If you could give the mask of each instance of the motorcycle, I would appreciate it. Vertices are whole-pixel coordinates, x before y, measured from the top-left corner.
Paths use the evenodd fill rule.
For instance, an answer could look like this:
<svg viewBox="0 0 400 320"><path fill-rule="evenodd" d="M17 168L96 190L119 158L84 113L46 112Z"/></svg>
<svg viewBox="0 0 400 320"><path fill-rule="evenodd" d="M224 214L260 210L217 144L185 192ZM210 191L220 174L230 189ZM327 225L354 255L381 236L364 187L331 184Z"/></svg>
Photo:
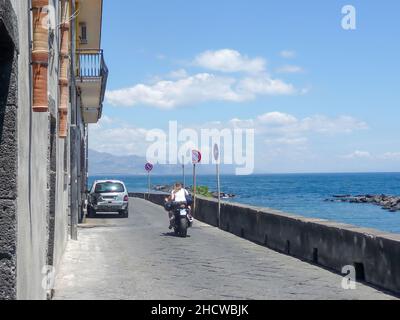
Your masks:
<svg viewBox="0 0 400 320"><path fill-rule="evenodd" d="M174 224L173 228L174 228L175 235L185 238L187 237L187 231L192 225L193 220L192 219L189 214L189 209L186 203L178 203L174 202L176 203L172 203L172 209L174 220Z"/></svg>

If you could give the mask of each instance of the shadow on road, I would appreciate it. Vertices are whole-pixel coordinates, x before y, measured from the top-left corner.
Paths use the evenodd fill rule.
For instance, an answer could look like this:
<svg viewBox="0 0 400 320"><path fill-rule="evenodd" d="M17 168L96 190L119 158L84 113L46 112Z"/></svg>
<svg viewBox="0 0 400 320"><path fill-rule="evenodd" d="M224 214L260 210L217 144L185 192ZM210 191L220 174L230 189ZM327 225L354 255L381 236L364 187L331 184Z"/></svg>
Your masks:
<svg viewBox="0 0 400 320"><path fill-rule="evenodd" d="M94 216L87 217L90 219L129 219L118 214L107 213L105 214L97 214Z"/></svg>
<svg viewBox="0 0 400 320"><path fill-rule="evenodd" d="M168 233L163 233L159 236L166 237L170 237L181 238L181 237L177 235L173 232L166 232ZM190 235L187 235L187 238L190 238Z"/></svg>

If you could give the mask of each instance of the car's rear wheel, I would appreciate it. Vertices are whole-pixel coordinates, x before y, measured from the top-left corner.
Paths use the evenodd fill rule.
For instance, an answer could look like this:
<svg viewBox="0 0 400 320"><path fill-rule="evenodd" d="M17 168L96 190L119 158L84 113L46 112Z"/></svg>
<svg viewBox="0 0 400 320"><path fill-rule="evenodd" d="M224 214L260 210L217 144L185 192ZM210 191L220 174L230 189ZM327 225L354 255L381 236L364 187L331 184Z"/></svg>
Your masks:
<svg viewBox="0 0 400 320"><path fill-rule="evenodd" d="M120 212L121 219L122 218L128 218L129 216L129 210L127 209Z"/></svg>
<svg viewBox="0 0 400 320"><path fill-rule="evenodd" d="M89 218L94 218L96 215L96 211L90 206L88 206L88 208L87 213Z"/></svg>

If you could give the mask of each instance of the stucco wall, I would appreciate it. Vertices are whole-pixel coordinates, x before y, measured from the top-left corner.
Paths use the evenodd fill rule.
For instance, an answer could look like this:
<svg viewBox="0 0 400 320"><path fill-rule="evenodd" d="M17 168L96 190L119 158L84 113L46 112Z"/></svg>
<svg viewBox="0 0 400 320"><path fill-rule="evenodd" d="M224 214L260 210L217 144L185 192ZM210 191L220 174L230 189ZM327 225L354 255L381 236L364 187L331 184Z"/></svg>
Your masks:
<svg viewBox="0 0 400 320"><path fill-rule="evenodd" d="M47 213L48 195L47 184L48 138L48 114L35 114L31 112L31 94L29 48L30 37L29 14L28 1L12 0L13 5L18 17L20 44L19 67L19 86L18 137L19 144L18 155L18 236L17 263L17 296L21 299L43 299L47 296L41 286L42 277L41 272L42 268L46 263L47 237Z"/></svg>

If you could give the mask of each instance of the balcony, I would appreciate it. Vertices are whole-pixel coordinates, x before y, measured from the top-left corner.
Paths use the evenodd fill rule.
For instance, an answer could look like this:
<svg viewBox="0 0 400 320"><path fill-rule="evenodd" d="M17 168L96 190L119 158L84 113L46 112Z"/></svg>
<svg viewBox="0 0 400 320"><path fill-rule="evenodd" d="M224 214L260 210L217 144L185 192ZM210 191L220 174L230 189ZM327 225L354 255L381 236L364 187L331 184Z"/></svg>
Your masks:
<svg viewBox="0 0 400 320"><path fill-rule="evenodd" d="M78 88L80 89L82 102L82 111L83 119L86 124L97 123L101 116L108 76L108 69L104 61L103 50L93 49L85 49L83 50L77 50L77 62L76 79Z"/></svg>

